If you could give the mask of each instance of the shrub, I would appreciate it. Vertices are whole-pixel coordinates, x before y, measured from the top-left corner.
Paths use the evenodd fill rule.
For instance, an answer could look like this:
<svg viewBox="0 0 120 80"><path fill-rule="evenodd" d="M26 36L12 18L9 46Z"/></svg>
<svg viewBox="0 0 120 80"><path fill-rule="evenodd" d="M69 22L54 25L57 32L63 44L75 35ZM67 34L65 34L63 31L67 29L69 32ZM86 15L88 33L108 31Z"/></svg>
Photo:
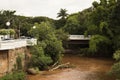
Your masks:
<svg viewBox="0 0 120 80"><path fill-rule="evenodd" d="M51 25L49 22L42 22L39 24L36 23L35 25L36 27L35 29L31 29L30 32L31 35L37 38L38 42L38 45L34 46L31 50L32 55L31 60L32 67L39 67L39 69L44 69L49 68L47 67L51 64L54 64L55 62L59 62L61 61L62 53L64 52L63 43L62 45L62 40L64 40L64 37L60 36L58 38L58 34L62 34L61 33L61 32L60 31L57 32L55 30ZM60 32L60 33L58 33L59 32Z"/></svg>
<svg viewBox="0 0 120 80"><path fill-rule="evenodd" d="M118 79L120 79L120 62L115 63L112 67L111 74L112 74Z"/></svg>
<svg viewBox="0 0 120 80"><path fill-rule="evenodd" d="M32 47L31 51L32 55L31 59L29 65L30 63L30 67L38 67L40 69L46 69L51 62L52 64L52 59L48 56L44 54L44 50L43 49L40 45L35 45L37 46Z"/></svg>
<svg viewBox="0 0 120 80"><path fill-rule="evenodd" d="M1 80L26 80L26 74L23 72L14 72L9 74L8 74L4 76L1 78L0 79Z"/></svg>
<svg viewBox="0 0 120 80"><path fill-rule="evenodd" d="M15 34L15 30L13 29L1 29L0 32L1 35L6 35L10 34L11 35Z"/></svg>
<svg viewBox="0 0 120 80"><path fill-rule="evenodd" d="M118 79L120 79L120 50L118 50L114 53L114 57L113 55L114 59L118 60L117 61L117 63L116 63L112 66L112 70L109 72L114 75L116 75L114 76Z"/></svg>

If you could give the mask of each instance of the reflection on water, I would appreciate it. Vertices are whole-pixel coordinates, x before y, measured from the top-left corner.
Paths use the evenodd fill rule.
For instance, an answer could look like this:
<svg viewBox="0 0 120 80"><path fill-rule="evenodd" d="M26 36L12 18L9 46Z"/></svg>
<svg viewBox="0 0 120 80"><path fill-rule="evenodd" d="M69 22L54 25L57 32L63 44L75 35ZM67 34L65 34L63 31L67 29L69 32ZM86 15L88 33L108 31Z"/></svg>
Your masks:
<svg viewBox="0 0 120 80"><path fill-rule="evenodd" d="M76 66L75 68L61 69L53 71L49 71L49 72L47 71L41 74L36 75L32 76L34 75L28 75L29 80L114 80L112 76L109 76L106 74L110 69L113 63L113 60L101 58L92 58L80 57L73 55L68 54L70 55L65 55L63 59L63 63L70 62L71 64Z"/></svg>

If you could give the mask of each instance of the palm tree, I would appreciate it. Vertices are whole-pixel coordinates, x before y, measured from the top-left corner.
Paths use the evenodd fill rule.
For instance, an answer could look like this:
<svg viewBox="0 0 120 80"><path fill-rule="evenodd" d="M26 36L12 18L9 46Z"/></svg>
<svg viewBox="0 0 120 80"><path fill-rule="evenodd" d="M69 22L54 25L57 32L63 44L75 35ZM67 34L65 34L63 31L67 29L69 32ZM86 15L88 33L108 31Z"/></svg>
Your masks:
<svg viewBox="0 0 120 80"><path fill-rule="evenodd" d="M68 14L66 12L68 11L65 9L60 9L60 12L56 14L58 14L57 18L60 17L62 19L66 19L66 18Z"/></svg>

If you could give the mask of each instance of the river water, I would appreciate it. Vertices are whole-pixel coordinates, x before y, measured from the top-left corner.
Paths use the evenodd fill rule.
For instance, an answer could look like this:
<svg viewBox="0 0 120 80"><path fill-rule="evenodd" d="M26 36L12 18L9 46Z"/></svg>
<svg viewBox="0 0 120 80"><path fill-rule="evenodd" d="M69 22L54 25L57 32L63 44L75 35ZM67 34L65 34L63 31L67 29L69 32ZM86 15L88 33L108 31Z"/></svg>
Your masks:
<svg viewBox="0 0 120 80"><path fill-rule="evenodd" d="M71 62L69 63L75 67L63 69L60 69L52 71L46 71L41 74L35 75L28 75L28 80L114 80L113 76L109 76L108 73L108 72L113 64L114 62L113 60L104 58L95 58L79 57L74 55L66 54L63 59L63 63Z"/></svg>

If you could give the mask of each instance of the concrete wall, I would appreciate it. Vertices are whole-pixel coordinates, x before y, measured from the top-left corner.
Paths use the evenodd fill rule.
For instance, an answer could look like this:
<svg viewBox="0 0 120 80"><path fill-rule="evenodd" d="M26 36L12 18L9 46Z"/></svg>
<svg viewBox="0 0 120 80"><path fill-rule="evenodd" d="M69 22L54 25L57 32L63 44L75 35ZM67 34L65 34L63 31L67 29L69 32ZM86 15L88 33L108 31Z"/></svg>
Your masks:
<svg viewBox="0 0 120 80"><path fill-rule="evenodd" d="M7 50L4 50L0 51L0 76L5 75L7 73L11 72L16 69L15 65L16 67L16 59L19 55L20 56L22 60L22 65L24 69L25 67L25 58L28 53L29 53L29 49L28 51L27 47L23 47L19 48Z"/></svg>
<svg viewBox="0 0 120 80"><path fill-rule="evenodd" d="M4 75L8 70L8 51L0 51L0 76Z"/></svg>

